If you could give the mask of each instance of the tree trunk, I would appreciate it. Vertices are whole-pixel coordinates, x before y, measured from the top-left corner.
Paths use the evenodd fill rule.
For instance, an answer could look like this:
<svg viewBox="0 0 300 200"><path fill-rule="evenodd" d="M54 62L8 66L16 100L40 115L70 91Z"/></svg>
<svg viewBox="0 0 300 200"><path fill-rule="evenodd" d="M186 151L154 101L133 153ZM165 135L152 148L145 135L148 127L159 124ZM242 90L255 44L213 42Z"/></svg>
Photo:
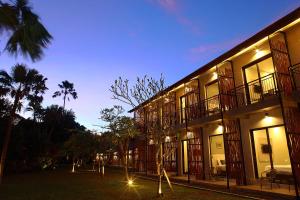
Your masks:
<svg viewBox="0 0 300 200"><path fill-rule="evenodd" d="M65 93L63 100L63 108L65 111L65 105L66 95Z"/></svg>
<svg viewBox="0 0 300 200"><path fill-rule="evenodd" d="M162 188L162 172L161 168L162 162L162 144L158 144L158 146L156 154L156 163L157 167L158 183L158 189L157 194L158 196L162 196L163 195Z"/></svg>
<svg viewBox="0 0 300 200"><path fill-rule="evenodd" d="M125 155L125 158L124 169L126 181L130 180L129 179L128 168L128 162L127 155Z"/></svg>
<svg viewBox="0 0 300 200"><path fill-rule="evenodd" d="M1 154L0 165L0 184L2 183L3 179L4 170L7 153L10 140L12 130L13 122L15 118L15 114L19 100L19 94L17 93L15 97L14 104L10 114L10 116L8 120L5 132L3 145Z"/></svg>
<svg viewBox="0 0 300 200"><path fill-rule="evenodd" d="M124 170L125 176L125 180L127 181L129 180L128 167L127 151L128 148L125 148L128 146L127 142L124 142L124 144L119 144L120 149L122 158L122 162Z"/></svg>

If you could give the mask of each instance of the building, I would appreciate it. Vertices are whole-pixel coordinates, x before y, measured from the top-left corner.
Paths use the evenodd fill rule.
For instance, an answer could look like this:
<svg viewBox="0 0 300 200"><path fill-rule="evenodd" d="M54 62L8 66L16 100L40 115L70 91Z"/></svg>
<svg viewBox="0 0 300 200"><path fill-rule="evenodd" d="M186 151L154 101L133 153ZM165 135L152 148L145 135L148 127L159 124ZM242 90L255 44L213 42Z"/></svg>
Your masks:
<svg viewBox="0 0 300 200"><path fill-rule="evenodd" d="M132 110L143 131L147 136L145 140L137 140L136 145L133 149L133 157L136 161L138 170L150 173L155 172L155 161L153 143L151 136L158 126L166 136L162 150L171 152L170 156L164 158L165 168L175 178L223 184L227 187L238 186L250 186L260 189L259 184L266 180L261 189L269 188L268 181L279 183L280 189L274 186L273 192L286 192L298 196L298 189L300 182L300 72L300 7L210 62L169 87L165 90ZM287 192L283 189L288 187L291 191ZM269 180L275 176L274 180Z"/></svg>

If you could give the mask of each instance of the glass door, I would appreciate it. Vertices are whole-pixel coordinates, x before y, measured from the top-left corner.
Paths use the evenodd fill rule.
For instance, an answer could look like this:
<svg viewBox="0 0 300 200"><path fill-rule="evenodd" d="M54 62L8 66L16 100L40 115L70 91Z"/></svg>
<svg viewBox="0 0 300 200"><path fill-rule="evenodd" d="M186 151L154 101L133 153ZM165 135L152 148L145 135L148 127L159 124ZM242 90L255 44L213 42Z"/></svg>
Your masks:
<svg viewBox="0 0 300 200"><path fill-rule="evenodd" d="M205 86L206 88L206 109L210 112L208 113L213 113L218 112L219 108L219 99L218 94L219 96L219 89L218 82L217 80L210 83L209 83Z"/></svg>
<svg viewBox="0 0 300 200"><path fill-rule="evenodd" d="M188 140L183 140L182 143L182 158L183 164L182 162L183 168L183 173L186 174L188 173Z"/></svg>
<svg viewBox="0 0 300 200"><path fill-rule="evenodd" d="M210 172L212 175L219 176L226 176L226 169L225 154L224 145L223 134L218 134L220 135L213 135L209 137L210 143L210 155L211 167Z"/></svg>
<svg viewBox="0 0 300 200"><path fill-rule="evenodd" d="M181 115L180 113L181 119L181 123L185 123L186 117L185 108L186 110L187 100L185 96L181 96L183 97L180 97L180 101L181 109L180 111Z"/></svg>
<svg viewBox="0 0 300 200"><path fill-rule="evenodd" d="M276 83L274 75L274 68L272 58L268 55L243 67L244 77L245 88L247 96L247 101L249 104L257 102L266 97L272 95L274 95L276 91Z"/></svg>
<svg viewBox="0 0 300 200"><path fill-rule="evenodd" d="M252 136L251 134L252 139L253 157L255 165L255 169L256 177L259 178L267 173L271 169L276 169L279 176L286 178L291 178L292 174L291 166L290 161L284 126L277 126L273 127L269 127L256 130L252 130Z"/></svg>

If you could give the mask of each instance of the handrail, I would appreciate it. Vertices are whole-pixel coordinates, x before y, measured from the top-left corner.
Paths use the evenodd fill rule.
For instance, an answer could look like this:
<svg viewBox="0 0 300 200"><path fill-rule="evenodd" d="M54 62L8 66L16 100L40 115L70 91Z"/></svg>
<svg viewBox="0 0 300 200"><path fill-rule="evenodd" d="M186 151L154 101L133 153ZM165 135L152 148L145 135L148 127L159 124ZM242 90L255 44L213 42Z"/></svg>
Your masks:
<svg viewBox="0 0 300 200"><path fill-rule="evenodd" d="M294 89L299 90L300 90L300 63L297 63L289 67L289 71L290 71L293 83L293 85Z"/></svg>
<svg viewBox="0 0 300 200"><path fill-rule="evenodd" d="M288 74L276 73L271 73L264 76L246 83L247 84L240 85L230 90L202 100L198 102L176 110L177 111L168 112L168 114L162 116L162 128L169 128L176 125L184 124L191 121L207 117L218 114L222 111L228 111L232 109L245 106L261 101L270 97L278 94L280 88L282 88L282 83L279 83L278 80L285 79ZM299 65L300 68L300 62Z"/></svg>

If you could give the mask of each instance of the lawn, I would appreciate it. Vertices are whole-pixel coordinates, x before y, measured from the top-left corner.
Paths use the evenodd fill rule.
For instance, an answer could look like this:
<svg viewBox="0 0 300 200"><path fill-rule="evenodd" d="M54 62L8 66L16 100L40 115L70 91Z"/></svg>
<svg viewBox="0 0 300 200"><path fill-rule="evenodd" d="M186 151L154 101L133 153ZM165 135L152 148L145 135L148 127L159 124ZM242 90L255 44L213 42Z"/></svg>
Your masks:
<svg viewBox="0 0 300 200"><path fill-rule="evenodd" d="M135 179L133 187L129 187L123 180L121 172L115 169L106 170L105 178L96 173L86 172L77 173L73 174L66 170L47 171L31 173L12 175L6 176L2 185L0 185L0 199L3 200L110 200L125 199L123 200L146 199L157 199L156 192L157 184L153 181L139 179ZM170 192L170 191L165 183L163 187L164 193L163 199L181 200L196 199L194 200L208 199L212 200L217 199L226 199L230 200L241 199L233 196L224 195L217 193L187 188L178 186L174 186L174 193Z"/></svg>

